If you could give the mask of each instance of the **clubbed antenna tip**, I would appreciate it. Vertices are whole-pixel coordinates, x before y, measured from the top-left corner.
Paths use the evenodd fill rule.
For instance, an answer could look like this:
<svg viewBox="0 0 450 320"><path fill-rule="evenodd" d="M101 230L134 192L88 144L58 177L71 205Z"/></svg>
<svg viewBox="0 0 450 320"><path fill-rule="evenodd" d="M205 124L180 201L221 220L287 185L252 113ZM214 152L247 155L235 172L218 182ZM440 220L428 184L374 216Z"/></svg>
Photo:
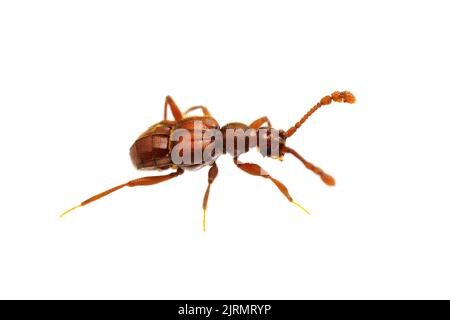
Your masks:
<svg viewBox="0 0 450 320"><path fill-rule="evenodd" d="M356 102L356 98L351 92L347 91L336 91L329 95L325 96L302 117L300 121L299 121L292 127L286 131L286 136L287 138L292 136L303 124L311 115L321 107L327 105L331 104L331 102L346 103L352 104Z"/></svg>

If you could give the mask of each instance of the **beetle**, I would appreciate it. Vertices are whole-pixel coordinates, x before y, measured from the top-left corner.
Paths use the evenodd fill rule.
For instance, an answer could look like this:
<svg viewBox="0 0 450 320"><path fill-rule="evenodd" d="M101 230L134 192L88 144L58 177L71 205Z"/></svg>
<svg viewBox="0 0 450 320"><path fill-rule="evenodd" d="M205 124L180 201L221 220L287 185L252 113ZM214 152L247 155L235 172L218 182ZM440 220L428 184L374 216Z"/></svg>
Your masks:
<svg viewBox="0 0 450 320"><path fill-rule="evenodd" d="M149 176L131 180L100 193L84 201L80 204L64 212L61 217L74 209L84 206L124 187L130 187L154 185L172 179L181 175L187 170L196 170L209 165L208 184L203 199L203 228L205 232L207 206L211 186L218 174L217 159L220 155L227 154L232 156L234 164L244 172L270 180L288 200L308 213L306 209L294 201L283 183L274 178L261 167L254 163L247 163L239 161L239 156L256 147L262 155L281 160L285 154L290 154L302 162L305 167L319 176L326 185L335 186L334 178L315 165L305 159L293 149L286 145L286 140L292 136L314 112L323 106L329 105L333 102L354 104L356 100L353 94L348 91L336 91L331 94L325 96L315 105L293 126L286 131L274 129L266 116L260 117L248 125L238 122L229 123L221 127L205 106L194 106L189 108L183 113L171 97L167 96L165 100L163 120L151 126L139 136L130 149L130 155L133 165L139 170L160 170L174 169L174 171L165 175ZM202 116L188 115L194 110L201 110ZM168 120L168 112L169 108L174 120Z"/></svg>

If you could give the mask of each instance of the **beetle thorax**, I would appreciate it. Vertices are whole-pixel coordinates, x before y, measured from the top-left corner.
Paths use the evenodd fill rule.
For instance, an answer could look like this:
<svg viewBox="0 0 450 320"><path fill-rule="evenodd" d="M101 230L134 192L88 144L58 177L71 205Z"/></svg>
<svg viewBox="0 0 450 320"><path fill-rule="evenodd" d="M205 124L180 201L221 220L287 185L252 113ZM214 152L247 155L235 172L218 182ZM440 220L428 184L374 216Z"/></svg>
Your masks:
<svg viewBox="0 0 450 320"><path fill-rule="evenodd" d="M274 158L278 158L281 156L282 148L285 143L283 132L269 127L261 127L257 129L252 128L242 123L234 122L236 123L230 123L222 127L221 131L223 139L223 152L235 157L247 152L252 148L257 147L259 152L264 156L268 156Z"/></svg>

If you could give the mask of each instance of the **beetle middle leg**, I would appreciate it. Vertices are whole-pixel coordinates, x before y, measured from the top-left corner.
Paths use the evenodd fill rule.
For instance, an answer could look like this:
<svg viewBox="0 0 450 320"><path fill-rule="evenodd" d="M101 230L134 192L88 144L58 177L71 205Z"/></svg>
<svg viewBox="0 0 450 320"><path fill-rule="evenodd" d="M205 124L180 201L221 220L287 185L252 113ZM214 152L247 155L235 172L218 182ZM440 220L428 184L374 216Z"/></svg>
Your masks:
<svg viewBox="0 0 450 320"><path fill-rule="evenodd" d="M183 116L185 116L189 113L195 110L200 109L201 109L204 116L211 116L211 114L207 107L201 106L194 106L189 108L183 113Z"/></svg>
<svg viewBox="0 0 450 320"><path fill-rule="evenodd" d="M211 185L217 176L218 174L218 168L216 164L217 163L213 163L208 173L208 186L205 193L203 201L203 231L207 230L206 229L206 214L207 206L209 195Z"/></svg>
<svg viewBox="0 0 450 320"><path fill-rule="evenodd" d="M240 162L237 158L234 158L234 162L237 167L249 174L266 178L272 181L277 187L284 196L291 202L299 207L303 210L308 214L310 214L304 207L295 202L289 193L287 187L282 183L273 177L261 167L259 165L252 163L244 163Z"/></svg>
<svg viewBox="0 0 450 320"><path fill-rule="evenodd" d="M272 128L271 122L270 121L267 116L264 116L252 122L249 127L256 130L257 129L263 126L263 124L267 124L268 126L268 127Z"/></svg>

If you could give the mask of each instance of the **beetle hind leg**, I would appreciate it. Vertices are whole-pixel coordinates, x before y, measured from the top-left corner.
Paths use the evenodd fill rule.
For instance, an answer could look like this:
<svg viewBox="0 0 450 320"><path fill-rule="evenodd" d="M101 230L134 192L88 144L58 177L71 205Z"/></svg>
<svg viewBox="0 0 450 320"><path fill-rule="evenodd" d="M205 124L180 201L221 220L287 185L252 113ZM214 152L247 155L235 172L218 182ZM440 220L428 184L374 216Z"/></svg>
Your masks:
<svg viewBox="0 0 450 320"><path fill-rule="evenodd" d="M128 187L143 186L151 185L166 181L176 177L180 175L184 172L182 168L178 168L177 171L166 175L156 176L152 176L144 177L132 180L128 182L117 186L100 193L84 201L80 204L66 211L59 216L62 217L68 213L80 207L84 206L120 189L124 187Z"/></svg>

